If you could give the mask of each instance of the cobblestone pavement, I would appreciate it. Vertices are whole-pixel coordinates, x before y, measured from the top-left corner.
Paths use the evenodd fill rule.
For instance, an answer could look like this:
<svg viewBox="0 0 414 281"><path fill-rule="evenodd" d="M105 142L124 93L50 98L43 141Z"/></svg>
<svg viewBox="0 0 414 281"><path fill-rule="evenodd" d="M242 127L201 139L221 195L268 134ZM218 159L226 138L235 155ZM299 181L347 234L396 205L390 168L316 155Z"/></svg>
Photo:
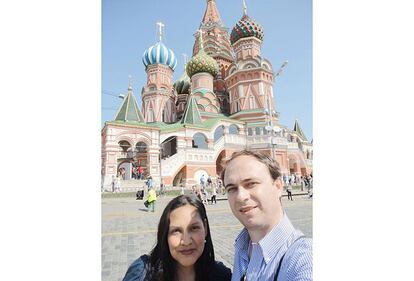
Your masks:
<svg viewBox="0 0 414 281"><path fill-rule="evenodd" d="M118 281L122 279L129 265L139 256L150 251L154 245L156 238L156 231L158 222L163 209L172 197L160 198L157 202L155 213L147 213L142 200L135 200L135 198L109 199L102 199L102 281ZM232 214L228 204L227 200L221 200L215 205L208 205L207 210L215 252L216 260L221 261L227 266L232 268L234 251L233 244L235 238L242 228L242 226L239 222ZM294 201L288 201L285 196L281 199L288 216L295 227L301 230L309 237L312 237L312 200L308 199L304 196L294 196Z"/></svg>

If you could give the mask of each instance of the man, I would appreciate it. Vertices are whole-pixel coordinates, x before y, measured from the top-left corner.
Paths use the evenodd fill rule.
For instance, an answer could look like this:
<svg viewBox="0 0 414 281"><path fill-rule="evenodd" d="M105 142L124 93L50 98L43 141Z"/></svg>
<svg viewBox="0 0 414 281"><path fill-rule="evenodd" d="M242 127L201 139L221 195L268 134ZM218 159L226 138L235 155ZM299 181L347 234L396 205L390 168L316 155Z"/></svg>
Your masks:
<svg viewBox="0 0 414 281"><path fill-rule="evenodd" d="M281 281L312 280L312 242L310 238L305 238L302 233L294 228L282 208L281 199L283 188L279 166L276 162L267 156L254 151L248 151L244 150L233 154L231 158L227 161L221 177L228 195L228 201L234 215L245 227L237 237L235 241L235 254L232 281L246 280L250 281L257 280Z"/></svg>
<svg viewBox="0 0 414 281"><path fill-rule="evenodd" d="M200 179L200 184L204 190L205 187L205 178L204 174L203 174Z"/></svg>

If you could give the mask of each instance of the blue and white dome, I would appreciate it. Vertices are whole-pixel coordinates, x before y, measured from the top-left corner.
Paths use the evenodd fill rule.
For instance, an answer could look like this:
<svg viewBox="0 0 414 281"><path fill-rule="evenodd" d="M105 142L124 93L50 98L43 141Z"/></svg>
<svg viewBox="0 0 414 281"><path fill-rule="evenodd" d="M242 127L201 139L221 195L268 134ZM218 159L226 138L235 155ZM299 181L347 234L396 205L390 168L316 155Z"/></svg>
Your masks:
<svg viewBox="0 0 414 281"><path fill-rule="evenodd" d="M167 65L173 70L176 68L177 64L177 60L172 50L167 48L162 42L159 42L145 51L142 57L143 64L144 64L146 68L148 65L158 64L162 64Z"/></svg>

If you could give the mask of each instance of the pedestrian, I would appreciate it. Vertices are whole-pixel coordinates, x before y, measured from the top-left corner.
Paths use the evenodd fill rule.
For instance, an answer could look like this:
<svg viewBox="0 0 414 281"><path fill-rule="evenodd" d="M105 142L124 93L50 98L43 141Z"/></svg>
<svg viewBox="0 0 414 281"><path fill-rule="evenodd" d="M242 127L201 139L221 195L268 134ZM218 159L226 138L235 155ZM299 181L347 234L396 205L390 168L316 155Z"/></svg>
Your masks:
<svg viewBox="0 0 414 281"><path fill-rule="evenodd" d="M304 176L302 176L300 177L301 191L304 191L305 187L305 185Z"/></svg>
<svg viewBox="0 0 414 281"><path fill-rule="evenodd" d="M207 181L207 186L210 187L211 187L212 183L212 180L210 176L208 176Z"/></svg>
<svg viewBox="0 0 414 281"><path fill-rule="evenodd" d="M147 200L146 201L148 205L148 207L147 211L150 211L150 209L153 213L155 210L155 203L157 199L157 196L155 191L152 187L150 188L149 188Z"/></svg>
<svg viewBox="0 0 414 281"><path fill-rule="evenodd" d="M152 176L148 176L146 183L146 184L148 188L149 189L153 187L153 181Z"/></svg>
<svg viewBox="0 0 414 281"><path fill-rule="evenodd" d="M217 204L216 195L217 197L217 191L215 186L212 186L212 193L211 200L211 204Z"/></svg>
<svg viewBox="0 0 414 281"><path fill-rule="evenodd" d="M114 192L119 193L121 190L120 186L121 178L121 177L117 175L115 179L114 190Z"/></svg>
<svg viewBox="0 0 414 281"><path fill-rule="evenodd" d="M292 187L290 184L286 186L287 196L288 196L288 200L291 199L289 200L293 201L292 194Z"/></svg>
<svg viewBox="0 0 414 281"><path fill-rule="evenodd" d="M303 233L295 229L283 208L281 198L283 191L283 185L278 163L268 156L255 151L243 150L235 153L226 161L222 175L222 179L227 192L229 205L235 217L243 224L244 228L236 238L235 243L234 263L232 280L302 280L312 280L312 239L304 237Z"/></svg>
<svg viewBox="0 0 414 281"><path fill-rule="evenodd" d="M204 173L200 178L200 184L204 190L205 187L205 180L206 182L205 178Z"/></svg>
<svg viewBox="0 0 414 281"><path fill-rule="evenodd" d="M115 175L112 175L111 187L113 194L115 191L116 179Z"/></svg>
<svg viewBox="0 0 414 281"><path fill-rule="evenodd" d="M213 244L211 236L209 223L204 205L194 196L180 195L169 202L163 212L158 225L157 239L156 244L148 255L142 255L130 265L122 281L134 281L153 280L176 281L180 280L191 281L231 281L231 270L215 259Z"/></svg>
<svg viewBox="0 0 414 281"><path fill-rule="evenodd" d="M206 188L205 188L203 189L202 190L202 200L203 204L208 205L208 192Z"/></svg>
<svg viewBox="0 0 414 281"><path fill-rule="evenodd" d="M143 169L139 164L138 170L137 168L138 175L138 179L142 180L144 178L143 175Z"/></svg>

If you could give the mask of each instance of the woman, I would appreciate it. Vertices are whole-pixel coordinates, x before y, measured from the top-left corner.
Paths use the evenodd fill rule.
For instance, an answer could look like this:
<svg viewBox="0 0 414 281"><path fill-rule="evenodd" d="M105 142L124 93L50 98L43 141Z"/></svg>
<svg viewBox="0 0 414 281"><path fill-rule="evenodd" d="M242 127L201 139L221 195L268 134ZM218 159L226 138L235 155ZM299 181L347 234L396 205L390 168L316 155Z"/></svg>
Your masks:
<svg viewBox="0 0 414 281"><path fill-rule="evenodd" d="M214 251L210 233L209 225L204 205L194 195L180 195L169 202L163 212L158 225L157 244L149 255L143 255L130 266L123 280L124 281L151 281L155 280L168 281L210 281L231 280L231 271L221 263L216 262L214 256Z"/></svg>

